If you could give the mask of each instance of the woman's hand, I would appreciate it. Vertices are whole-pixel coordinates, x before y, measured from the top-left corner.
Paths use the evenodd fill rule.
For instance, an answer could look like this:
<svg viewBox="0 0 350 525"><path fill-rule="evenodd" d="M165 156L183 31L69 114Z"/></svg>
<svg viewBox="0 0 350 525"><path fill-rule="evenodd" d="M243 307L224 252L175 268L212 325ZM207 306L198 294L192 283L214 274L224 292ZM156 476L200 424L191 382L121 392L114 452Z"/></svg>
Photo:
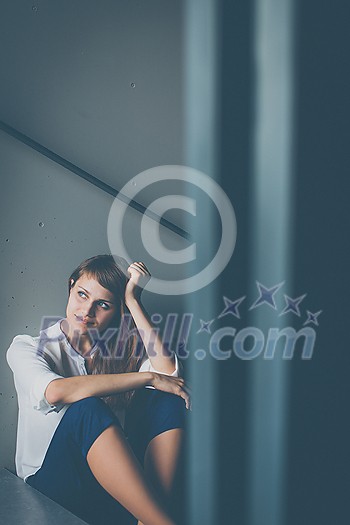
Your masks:
<svg viewBox="0 0 350 525"><path fill-rule="evenodd" d="M184 379L178 377L170 376L163 374L152 372L153 378L151 384L155 389L177 395L183 398L186 404L186 408L192 410L191 393L191 389L185 383Z"/></svg>
<svg viewBox="0 0 350 525"><path fill-rule="evenodd" d="M135 299L139 300L143 289L151 278L151 275L144 263L140 262L134 262L128 267L128 271L130 278L125 289L125 300L126 302L131 299Z"/></svg>

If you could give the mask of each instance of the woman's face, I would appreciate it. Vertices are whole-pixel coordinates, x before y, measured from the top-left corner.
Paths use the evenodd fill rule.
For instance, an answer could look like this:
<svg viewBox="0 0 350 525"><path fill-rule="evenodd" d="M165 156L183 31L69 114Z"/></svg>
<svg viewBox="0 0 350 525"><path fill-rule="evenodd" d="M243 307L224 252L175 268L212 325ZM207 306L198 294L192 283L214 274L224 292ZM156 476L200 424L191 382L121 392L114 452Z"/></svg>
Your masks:
<svg viewBox="0 0 350 525"><path fill-rule="evenodd" d="M88 329L95 328L101 334L109 325L113 319L120 310L120 303L117 304L114 295L108 290L100 285L98 281L83 274L74 284L71 289L69 298L66 309L66 318L68 322L70 332L77 331L82 335L88 333Z"/></svg>

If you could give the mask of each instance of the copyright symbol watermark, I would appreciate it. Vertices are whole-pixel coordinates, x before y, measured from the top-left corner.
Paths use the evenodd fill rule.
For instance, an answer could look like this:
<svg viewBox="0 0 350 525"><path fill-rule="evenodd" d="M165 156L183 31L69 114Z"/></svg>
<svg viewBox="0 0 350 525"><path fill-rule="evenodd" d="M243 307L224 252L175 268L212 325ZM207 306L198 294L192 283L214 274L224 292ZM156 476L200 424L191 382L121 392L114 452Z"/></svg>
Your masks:
<svg viewBox="0 0 350 525"><path fill-rule="evenodd" d="M197 186L210 200L214 205L219 215L221 223L221 238L219 246L215 254L206 266L198 271L195 275L181 279L173 279L175 271L171 271L171 277L165 279L155 276L152 268L152 277L147 285L147 289L152 292L163 295L181 295L194 292L208 285L224 270L232 255L236 243L237 229L236 219L233 207L229 198L219 185L212 179L201 171L183 165L166 165L152 168L144 171L136 176L120 190L123 200L117 197L112 204L108 217L107 232L110 252L128 260L132 260L128 252L126 239L123 233L123 222L131 200L137 200L137 194L151 185L168 181L176 181ZM163 217L168 210L181 210L190 214L197 220L202 220L197 211L196 200L186 195L170 194L154 199L146 209L149 213L141 215L140 233L143 249L156 260L163 265L187 265L196 259L196 242L177 250L167 248L161 240L159 220L155 220L148 215ZM140 246L138 252L137 260L143 260Z"/></svg>

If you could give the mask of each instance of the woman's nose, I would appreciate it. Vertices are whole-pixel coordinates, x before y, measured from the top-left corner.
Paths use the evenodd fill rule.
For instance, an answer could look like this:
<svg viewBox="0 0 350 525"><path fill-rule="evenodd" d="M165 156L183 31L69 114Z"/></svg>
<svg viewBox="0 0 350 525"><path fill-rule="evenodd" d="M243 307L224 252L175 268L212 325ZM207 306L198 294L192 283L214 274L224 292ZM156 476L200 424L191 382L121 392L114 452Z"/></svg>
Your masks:
<svg viewBox="0 0 350 525"><path fill-rule="evenodd" d="M94 304L92 303L91 305L87 305L82 314L83 317L88 317L86 316L93 317L94 315Z"/></svg>

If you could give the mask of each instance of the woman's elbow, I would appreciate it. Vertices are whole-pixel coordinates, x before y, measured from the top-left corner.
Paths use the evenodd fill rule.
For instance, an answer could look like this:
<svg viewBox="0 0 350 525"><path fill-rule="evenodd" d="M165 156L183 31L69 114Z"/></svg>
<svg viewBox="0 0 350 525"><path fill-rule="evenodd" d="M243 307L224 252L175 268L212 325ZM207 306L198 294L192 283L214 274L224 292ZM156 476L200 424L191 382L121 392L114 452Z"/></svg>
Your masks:
<svg viewBox="0 0 350 525"><path fill-rule="evenodd" d="M61 401L60 387L59 382L63 381L60 379L54 379L47 386L44 394L46 399L50 405L55 405Z"/></svg>

